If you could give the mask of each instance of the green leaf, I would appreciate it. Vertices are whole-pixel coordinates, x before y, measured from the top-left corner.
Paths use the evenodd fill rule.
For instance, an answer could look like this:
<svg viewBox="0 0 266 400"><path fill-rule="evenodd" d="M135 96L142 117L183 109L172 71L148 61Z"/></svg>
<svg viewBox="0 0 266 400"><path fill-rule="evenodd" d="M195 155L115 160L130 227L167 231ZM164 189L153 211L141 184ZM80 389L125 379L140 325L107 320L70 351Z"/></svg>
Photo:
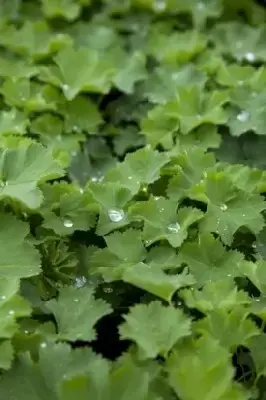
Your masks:
<svg viewBox="0 0 266 400"><path fill-rule="evenodd" d="M75 230L86 231L95 226L96 222L95 204L87 193L83 194L83 190L63 182L61 183L56 183L52 185L47 184L42 186L42 191L45 199L41 207L40 213L41 213L44 219L43 226L48 229L52 229L57 234L62 236L72 234Z"/></svg>
<svg viewBox="0 0 266 400"><path fill-rule="evenodd" d="M204 313L208 313L215 310L222 310L229 311L239 306L246 305L250 304L250 299L247 293L241 290L238 290L233 281L233 280L226 279L212 282L207 282L201 290L190 289L186 289L182 290L179 294L184 300L186 304L189 308L196 309Z"/></svg>
<svg viewBox="0 0 266 400"><path fill-rule="evenodd" d="M130 209L130 215L135 219L140 219L144 220L143 238L147 244L150 244L160 240L165 239L174 247L180 247L181 245L187 237L189 227L203 217L203 213L195 208L182 208L177 212L177 203L164 198L157 198L151 197L148 201L144 202L144 201L135 203Z"/></svg>
<svg viewBox="0 0 266 400"><path fill-rule="evenodd" d="M26 129L29 123L29 121L25 115L25 114L21 112L14 108L10 109L12 110L6 111L2 111L0 115L0 135L10 135L8 134L17 135L22 135L26 134Z"/></svg>
<svg viewBox="0 0 266 400"><path fill-rule="evenodd" d="M155 103L163 104L168 101L172 99L176 96L177 91L181 87L192 87L197 85L203 88L206 82L207 78L205 73L196 68L193 64L189 64L179 68L178 70L176 66L171 66L157 67L153 73L149 75L149 76L141 86L142 95L150 101L150 102Z"/></svg>
<svg viewBox="0 0 266 400"><path fill-rule="evenodd" d="M165 129L169 129L171 125L174 129L174 122L177 126L178 121L179 122L181 134L186 134L203 124L223 124L227 122L227 117L225 112L222 107L229 99L227 92L219 91L214 91L210 94L202 91L201 87L198 85L190 88L180 87L178 93L174 99L164 105L160 105L151 110L148 114L148 118L145 122L145 124L154 120L159 121L161 118L161 127L164 122Z"/></svg>
<svg viewBox="0 0 266 400"><path fill-rule="evenodd" d="M16 149L6 149L1 151L0 174L2 183L0 191L0 196L3 198L8 197L18 201L30 208L35 209L39 207L42 201L42 194L40 190L37 186L39 182L43 182L63 175L63 171L58 164L53 158L51 152L39 144L34 143L27 146L21 146Z"/></svg>
<svg viewBox="0 0 266 400"><path fill-rule="evenodd" d="M114 77L113 81L117 88L123 92L130 94L134 92L134 86L136 83L145 79L147 75L146 68L145 69L146 59L144 53L140 52L141 51L136 51L130 55L126 55L117 73Z"/></svg>
<svg viewBox="0 0 266 400"><path fill-rule="evenodd" d="M174 345L182 338L190 335L191 331L191 322L188 317L186 317L182 311L171 306L166 307L156 300L148 305L137 305L133 307L127 315L124 315L125 322L118 328L122 339L130 339L136 342L140 352L140 356L142 359L153 358L159 355L166 357Z"/></svg>
<svg viewBox="0 0 266 400"><path fill-rule="evenodd" d="M169 375L169 383L179 397L185 400L196 400L200 399L211 400L248 400L249 396L240 386L233 381L235 372L231 362L231 355L225 348L221 347L216 340L205 334L198 340L183 346L174 351L167 361L167 368ZM189 370L189 373L184 372Z"/></svg>
<svg viewBox="0 0 266 400"><path fill-rule="evenodd" d="M24 60L19 60L15 58L13 59L0 58L0 76L6 78L11 78L14 80L18 80L21 78L30 78L38 74L38 70L37 66L32 65Z"/></svg>
<svg viewBox="0 0 266 400"><path fill-rule="evenodd" d="M197 185L202 183L203 179L206 175L206 171L210 168L215 166L215 160L212 154L208 153L206 154L202 149L198 148L189 148L188 152L186 150L176 156L173 160L173 177L170 179L167 190L167 194L171 200L175 200L177 201L185 197L193 197L193 190Z"/></svg>
<svg viewBox="0 0 266 400"><path fill-rule="evenodd" d="M124 162L117 164L116 168L112 169L106 174L105 179L108 182L119 183L130 191L134 195L140 190L141 186L149 185L159 179L161 169L169 160L167 154L154 151L150 147L145 147L142 149L138 150L134 153L130 154L130 153L126 155Z"/></svg>
<svg viewBox="0 0 266 400"><path fill-rule="evenodd" d="M81 9L81 5L79 4L74 0L42 0L42 8L43 12L47 18L58 18L62 17L69 21L73 21L74 20L79 16Z"/></svg>
<svg viewBox="0 0 266 400"><path fill-rule="evenodd" d="M260 135L265 135L265 123L266 109L265 105L266 91L264 90L258 93L256 92L251 92L246 88L236 88L231 94L231 102L238 107L236 108L229 109L229 115L228 124L232 135L237 137L248 131L253 131Z"/></svg>
<svg viewBox="0 0 266 400"><path fill-rule="evenodd" d="M24 278L36 275L41 272L41 262L39 253L32 243L30 242L29 237L30 229L28 224L17 219L15 216L1 213L0 240L0 272L2 278Z"/></svg>
<svg viewBox="0 0 266 400"><path fill-rule="evenodd" d="M18 295L19 289L19 279L15 278L0 278L0 316L1 320L0 337L2 339L11 339L14 334L18 331L19 327L16 321L18 317L19 318L29 316L31 313L31 309L29 303L25 299ZM7 350L10 355L9 351L5 346L2 348Z"/></svg>
<svg viewBox="0 0 266 400"><path fill-rule="evenodd" d="M190 271L195 278L198 285L201 286L210 281L217 281L229 277L239 276L241 274L241 268L243 261L243 255L235 250L231 250L227 251L220 241L216 239L210 234L200 234L197 242L185 243L180 250L178 258L180 263L184 263L188 265Z"/></svg>
<svg viewBox="0 0 266 400"><path fill-rule="evenodd" d="M143 400L150 399L149 394L150 394L149 385L152 378L152 374L150 373L148 368L146 368L142 365L138 365L132 361L131 357L126 355L121 357L121 358L118 362L114 367L112 373L110 377L110 384L109 395L110 400L134 400L138 397L138 400Z"/></svg>
<svg viewBox="0 0 266 400"><path fill-rule="evenodd" d="M58 328L58 338L64 340L78 340L91 341L96 338L96 333L94 327L98 320L112 312L111 307L101 299L95 299L94 294L92 289L88 287L79 288L71 287L66 287L61 289L58 300L51 300L46 303L46 307L54 314Z"/></svg>
<svg viewBox="0 0 266 400"><path fill-rule="evenodd" d="M74 100L63 103L60 107L60 112L64 115L65 124L64 124L66 132L75 132L75 133L84 131L94 135L97 131L99 126L102 122L102 117L96 105L93 101L82 96L77 96Z"/></svg>
<svg viewBox="0 0 266 400"><path fill-rule="evenodd" d="M259 377L266 374L265 363L265 359L266 355L265 350L266 349L265 345L266 335L265 333L261 333L260 335L255 336L250 339L249 344L249 348L251 352L251 354L255 364L257 377Z"/></svg>
<svg viewBox="0 0 266 400"><path fill-rule="evenodd" d="M228 311L223 309L216 310L209 312L207 316L194 324L195 331L200 334L207 332L223 346L233 353L239 345L248 346L249 340L253 337L259 334L259 330L256 326L255 322L248 318L249 314L249 310L248 310L242 306L235 306L228 314Z"/></svg>
<svg viewBox="0 0 266 400"><path fill-rule="evenodd" d="M107 248L95 250L91 258L90 269L98 273L102 274L105 280L121 279L124 270L128 269L142 261L143 261L146 255L146 251L142 242L141 233L139 230L128 229L123 232L115 232L105 237Z"/></svg>
<svg viewBox="0 0 266 400"><path fill-rule="evenodd" d="M11 367L13 359L13 349L10 341L5 340L7 341L3 341L0 345L0 355L1 353L0 360L0 368L4 370L8 370Z"/></svg>
<svg viewBox="0 0 266 400"><path fill-rule="evenodd" d="M183 287L192 285L196 282L193 277L185 271L179 274L171 275L166 274L162 269L161 265L153 265L140 263L136 265L126 269L122 277L124 281L136 286L161 298L169 303L171 302L172 297L176 291Z"/></svg>
<svg viewBox="0 0 266 400"><path fill-rule="evenodd" d="M216 80L219 84L228 87L252 86L253 82L257 80L262 74L262 70L261 68L257 70L251 66L244 66L236 64L235 63L231 64L222 63L217 73Z"/></svg>
<svg viewBox="0 0 266 400"><path fill-rule="evenodd" d="M31 309L29 303L25 299L18 295L19 289L19 279L15 278L0 278L0 317L1 321L0 336L1 341L0 346L1 353L0 360L0 367L7 370L11 368L12 363L14 356L14 351L10 340L19 330L19 325L17 321L18 318L26 317L31 314Z"/></svg>
<svg viewBox="0 0 266 400"><path fill-rule="evenodd" d="M127 216L126 206L128 202L132 197L130 191L126 188L116 183L98 183L90 182L88 185L86 190L91 194L93 199L97 202L100 209L100 214L97 226L97 234L105 235L115 229L121 228L129 223L128 214Z"/></svg>
<svg viewBox="0 0 266 400"><path fill-rule="evenodd" d="M66 34L53 35L48 25L45 21L31 21L26 19L18 29L11 25L5 28L0 40L1 44L19 55L28 57L29 61L42 59L72 43L72 39Z"/></svg>
<svg viewBox="0 0 266 400"><path fill-rule="evenodd" d="M111 81L116 71L112 55L106 54L104 58L100 53L95 50L91 50L84 47L77 50L70 46L68 46L57 55L54 59L56 66L44 67L41 75L42 79L61 88L67 100L73 100L79 93L84 92L98 93L105 94L111 89ZM68 67L71 63L71 68Z"/></svg>
<svg viewBox="0 0 266 400"><path fill-rule="evenodd" d="M238 61L245 61L252 64L257 61L266 61L266 51L263 45L266 35L266 31L264 26L254 27L235 21L217 24L213 30L212 29L211 37L217 47L217 49L226 55L229 55Z"/></svg>
<svg viewBox="0 0 266 400"><path fill-rule="evenodd" d="M266 261L262 260L258 260L257 262L245 261L242 266L242 270L244 275L246 275L255 286L265 295L266 293Z"/></svg>
<svg viewBox="0 0 266 400"><path fill-rule="evenodd" d="M12 107L16 107L23 108L30 112L35 112L49 110L56 110L56 106L53 100L50 95L49 91L49 87L34 83L25 78L22 78L14 82L12 79L7 79L3 85L0 92L4 95L6 103Z"/></svg>
<svg viewBox="0 0 266 400"><path fill-rule="evenodd" d="M195 30L193 30L182 32L176 32L169 34L161 34L158 30L154 30L149 38L148 45L148 52L153 56L160 62L170 63L177 62L181 63L185 63L193 59L196 55L200 53L205 49L206 45L206 38L202 34Z"/></svg>
<svg viewBox="0 0 266 400"><path fill-rule="evenodd" d="M79 349L74 351L66 344L61 343L57 344L43 342L40 349L39 364L33 362L28 355L24 355L20 356L14 365L13 369L9 371L1 382L0 392L1 396L9 396L10 400L20 399L22 392L24 397L30 400L44 400L48 398L52 400L58 400L59 398L70 399L74 397L64 397L68 394L79 395L79 398L93 398L102 399L106 398L109 368L108 363L99 356L95 355L90 349ZM83 383L83 385L77 385L77 381ZM16 382L16 377L19 377L18 382ZM83 387L83 392L79 386ZM56 362L60 359L60 363Z"/></svg>
<svg viewBox="0 0 266 400"><path fill-rule="evenodd" d="M240 227L245 226L249 228L254 233L259 233L262 228L263 228L264 222L261 212L266 207L263 199L260 195L247 193L243 191L236 191L231 183L230 179L224 173L209 173L206 182L206 195L209 201L208 204L207 212L200 225L200 229L204 232L217 232L221 237L225 244L231 244L235 233Z"/></svg>

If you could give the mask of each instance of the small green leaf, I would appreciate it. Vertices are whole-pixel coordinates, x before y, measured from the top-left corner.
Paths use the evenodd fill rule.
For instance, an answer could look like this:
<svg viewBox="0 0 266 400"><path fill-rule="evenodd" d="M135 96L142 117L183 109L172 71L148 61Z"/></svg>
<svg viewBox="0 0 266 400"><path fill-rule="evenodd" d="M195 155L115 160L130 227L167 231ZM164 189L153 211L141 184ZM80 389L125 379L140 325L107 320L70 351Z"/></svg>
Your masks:
<svg viewBox="0 0 266 400"><path fill-rule="evenodd" d="M239 345L248 346L249 340L260 332L255 323L250 319L248 319L249 314L249 310L248 310L242 306L235 306L234 309L229 312L223 309L216 310L209 312L207 316L201 320L197 321L194 325L195 331L201 334L207 332L223 346L233 353Z"/></svg>
<svg viewBox="0 0 266 400"><path fill-rule="evenodd" d="M173 352L167 361L167 368L169 375L169 383L179 397L183 399L196 400L200 399L209 400L248 400L248 396L240 386L234 382L235 371L231 362L231 354L214 339L207 335L203 335L198 340L184 345ZM185 371L189 371L188 375Z"/></svg>
<svg viewBox="0 0 266 400"><path fill-rule="evenodd" d="M45 67L42 71L42 79L55 85L61 87L67 100L73 100L79 93L84 92L100 93L105 94L110 90L111 85L111 81L116 71L112 57L108 54L103 58L100 53L95 50L90 50L84 47L77 50L70 46L68 46L57 55L54 60L56 64L56 67ZM71 69L69 68L69 64L71 64Z"/></svg>
<svg viewBox="0 0 266 400"><path fill-rule="evenodd" d="M235 233L240 227L245 226L249 228L254 233L259 233L263 227L264 221L261 213L265 208L264 200L260 195L247 193L243 191L236 191L228 177L223 173L209 173L206 180L206 195L209 200L208 205L207 212L200 224L200 229L204 232L217 232L221 237L225 244L231 244Z"/></svg>
<svg viewBox="0 0 266 400"><path fill-rule="evenodd" d="M96 333L94 327L97 321L101 319L102 317L111 313L112 312L111 308L107 303L100 299L96 300L92 289L87 287L77 289L74 287L66 287L61 289L58 300L51 300L46 303L46 307L54 314L58 327L58 337L63 340L79 340L90 341L96 339Z"/></svg>
<svg viewBox="0 0 266 400"><path fill-rule="evenodd" d="M176 291L183 287L192 285L196 282L193 277L185 271L180 274L170 275L163 272L161 265L153 265L140 263L136 265L126 269L123 275L123 280L151 293L157 296L170 303L173 295Z"/></svg>
<svg viewBox="0 0 266 400"><path fill-rule="evenodd" d="M241 272L241 268L243 260L243 255L237 251L231 250L227 251L226 249L219 240L214 238L211 234L200 234L197 242L185 243L180 250L178 258L180 263L184 263L188 265L189 269L195 278L198 286L202 286L209 281L217 281L229 277L239 276Z"/></svg>
<svg viewBox="0 0 266 400"><path fill-rule="evenodd" d="M42 8L43 12L47 18L58 18L62 17L69 21L73 21L74 20L79 16L81 9L81 5L79 4L74 0L42 0Z"/></svg>
<svg viewBox="0 0 266 400"><path fill-rule="evenodd" d="M2 150L0 157L1 161L0 170L0 175L2 183L0 190L0 197L4 198L8 197L19 201L23 204L30 208L35 209L39 207L42 201L42 194L40 190L37 186L39 182L43 182L50 179L56 178L63 175L63 171L57 162L53 158L51 152L39 144L33 143L27 146L21 146L16 149L9 148L9 149Z"/></svg>
<svg viewBox="0 0 266 400"><path fill-rule="evenodd" d="M37 275L41 272L41 265L40 254L28 238L30 231L29 225L25 222L18 220L15 216L1 213L0 240L0 273L2 278L24 278Z"/></svg>
<svg viewBox="0 0 266 400"><path fill-rule="evenodd" d="M2 111L0 115L0 135L10 135L8 134L17 135L22 135L26 134L26 129L29 123L29 121L25 114L21 112L14 108L13 108L9 111Z"/></svg>
<svg viewBox="0 0 266 400"><path fill-rule="evenodd" d="M126 55L125 58L121 64L120 68L115 76L113 80L117 88L123 92L128 94L133 93L135 83L141 81L145 79L147 75L146 68L145 69L146 59L144 53L137 51L130 55Z"/></svg>
<svg viewBox="0 0 266 400"><path fill-rule="evenodd" d="M247 293L241 290L239 291L232 280L227 279L211 282L207 282L201 290L196 290L186 289L182 290L179 294L184 300L187 306L193 309L197 309L204 313L216 310L224 310L229 311L233 309L238 306L250 304L250 299Z"/></svg>
<svg viewBox="0 0 266 400"><path fill-rule="evenodd" d="M165 307L160 302L156 301L146 305L142 304L134 306L127 315L124 315L125 322L119 328L120 338L133 340L137 345L140 351L140 356L142 359L153 358L159 355L166 357L174 345L182 338L190 335L191 331L191 322L189 318L185 316L182 311L171 306Z"/></svg>

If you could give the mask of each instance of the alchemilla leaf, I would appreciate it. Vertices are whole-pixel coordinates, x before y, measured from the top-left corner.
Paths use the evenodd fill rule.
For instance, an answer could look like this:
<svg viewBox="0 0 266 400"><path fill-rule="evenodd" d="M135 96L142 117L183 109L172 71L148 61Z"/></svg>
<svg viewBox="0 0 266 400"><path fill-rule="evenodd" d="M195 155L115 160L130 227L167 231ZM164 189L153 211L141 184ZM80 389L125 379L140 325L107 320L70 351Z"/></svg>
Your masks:
<svg viewBox="0 0 266 400"><path fill-rule="evenodd" d="M112 311L110 306L102 300L94 298L93 289L86 287L78 289L76 288L66 287L61 290L58 300L50 300L45 306L54 314L58 327L58 335L60 339L67 340L79 340L90 341L96 339L96 333L94 329L94 326L98 320Z"/></svg>
<svg viewBox="0 0 266 400"><path fill-rule="evenodd" d="M0 7L0 395L0 399L16 400L259 400L265 396L266 359L264 329L266 318L266 201L266 89L266 3L261 0L39 0L0 0Z"/></svg>
<svg viewBox="0 0 266 400"><path fill-rule="evenodd" d="M171 306L165 307L159 302L153 302L148 305L138 305L131 309L130 313L125 318L125 323L120 326L120 335L124 338L129 338L134 340L137 344L141 352L140 354L142 358L152 358L158 355L166 356L173 346L182 338L190 335L191 320L183 314L183 312Z"/></svg>

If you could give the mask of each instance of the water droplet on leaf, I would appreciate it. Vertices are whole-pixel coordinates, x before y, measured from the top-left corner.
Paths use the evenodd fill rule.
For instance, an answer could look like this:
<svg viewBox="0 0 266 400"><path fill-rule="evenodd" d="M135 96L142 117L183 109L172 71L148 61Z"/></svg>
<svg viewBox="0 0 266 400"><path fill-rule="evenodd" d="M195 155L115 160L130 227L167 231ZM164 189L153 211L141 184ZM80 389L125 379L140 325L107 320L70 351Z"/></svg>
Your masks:
<svg viewBox="0 0 266 400"><path fill-rule="evenodd" d="M63 90L65 91L69 90L69 85L65 84L63 84L62 87Z"/></svg>
<svg viewBox="0 0 266 400"><path fill-rule="evenodd" d="M237 116L237 120L241 122L247 122L250 118L250 113L246 111L241 111Z"/></svg>
<svg viewBox="0 0 266 400"><path fill-rule="evenodd" d="M181 227L180 226L178 223L171 223L173 224L169 224L167 228L170 233L177 233L179 232Z"/></svg>
<svg viewBox="0 0 266 400"><path fill-rule="evenodd" d="M102 290L106 293L112 293L113 291L114 290L110 287L107 287Z"/></svg>
<svg viewBox="0 0 266 400"><path fill-rule="evenodd" d="M40 344L41 349L42 348L46 348L47 347L47 343L43 342Z"/></svg>
<svg viewBox="0 0 266 400"><path fill-rule="evenodd" d="M65 219L63 223L65 227L69 228L73 227L73 222L69 219Z"/></svg>
<svg viewBox="0 0 266 400"><path fill-rule="evenodd" d="M75 282L75 287L77 288L81 288L86 284L87 280L85 276L80 276L82 277L76 277Z"/></svg>
<svg viewBox="0 0 266 400"><path fill-rule="evenodd" d="M5 300L6 300L6 296L4 295L3 294L0 298L2 301Z"/></svg>
<svg viewBox="0 0 266 400"><path fill-rule="evenodd" d="M124 211L121 209L111 209L108 211L108 215L111 221L114 222L119 222L123 220L124 216Z"/></svg>
<svg viewBox="0 0 266 400"><path fill-rule="evenodd" d="M15 314L15 311L13 310L11 310L7 313L11 316Z"/></svg>
<svg viewBox="0 0 266 400"><path fill-rule="evenodd" d="M222 204L220 207L220 208L222 211L226 211L228 208L229 207L225 204Z"/></svg>
<svg viewBox="0 0 266 400"><path fill-rule="evenodd" d="M154 9L157 11L164 11L166 8L166 4L165 0L155 0L154 3Z"/></svg>
<svg viewBox="0 0 266 400"><path fill-rule="evenodd" d="M250 62L251 62L251 63L255 61L256 57L255 57L254 53L250 52L247 52L245 55L245 59Z"/></svg>

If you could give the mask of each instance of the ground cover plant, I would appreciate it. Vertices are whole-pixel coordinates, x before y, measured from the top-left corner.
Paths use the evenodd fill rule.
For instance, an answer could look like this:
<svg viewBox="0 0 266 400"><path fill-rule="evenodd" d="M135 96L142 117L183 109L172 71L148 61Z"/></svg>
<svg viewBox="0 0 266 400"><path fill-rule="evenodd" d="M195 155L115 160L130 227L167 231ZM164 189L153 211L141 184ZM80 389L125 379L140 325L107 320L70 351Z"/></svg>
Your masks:
<svg viewBox="0 0 266 400"><path fill-rule="evenodd" d="M0 370L0 400L231 400L266 399L266 227L265 223L266 159L266 12L258 2L246 0L44 0L36 1L0 0Z"/></svg>

